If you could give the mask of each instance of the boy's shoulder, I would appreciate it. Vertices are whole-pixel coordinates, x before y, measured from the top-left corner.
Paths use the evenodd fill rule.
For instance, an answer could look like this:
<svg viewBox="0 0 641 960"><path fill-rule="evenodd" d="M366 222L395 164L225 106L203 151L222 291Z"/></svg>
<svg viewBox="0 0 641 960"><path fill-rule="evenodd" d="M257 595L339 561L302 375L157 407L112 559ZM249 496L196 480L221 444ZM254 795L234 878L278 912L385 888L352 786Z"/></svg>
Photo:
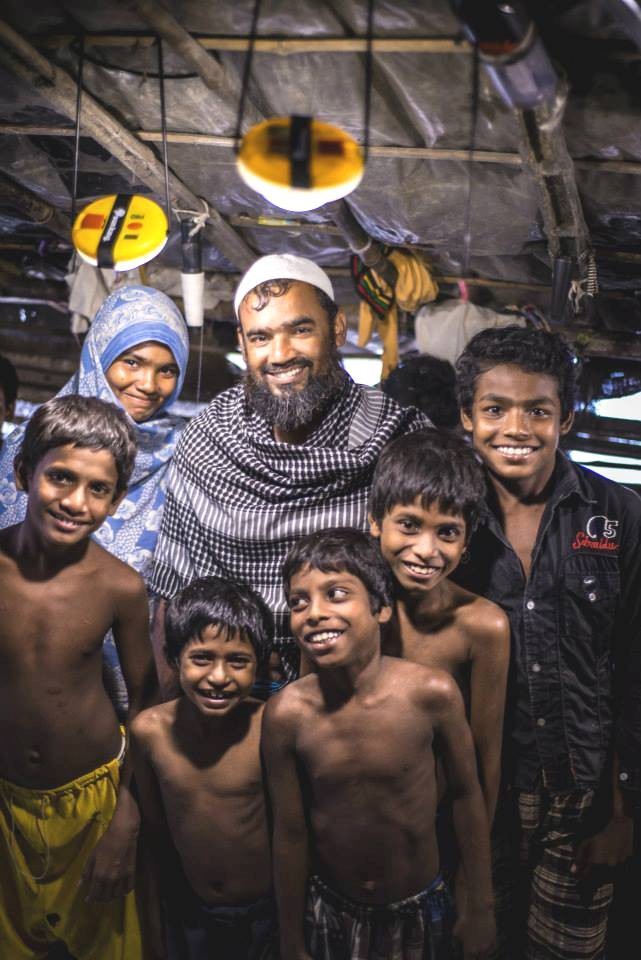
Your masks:
<svg viewBox="0 0 641 960"><path fill-rule="evenodd" d="M160 738L166 737L175 722L178 699L154 705L141 711L134 717L129 726L130 733L135 741L144 748L149 747Z"/></svg>
<svg viewBox="0 0 641 960"><path fill-rule="evenodd" d="M100 574L101 578L108 577L107 582L115 592L121 595L123 599L135 599L142 595L146 596L146 588L143 578L135 569L125 562L112 554L93 540L89 541L87 558Z"/></svg>
<svg viewBox="0 0 641 960"><path fill-rule="evenodd" d="M452 592L452 613L455 619L456 628L464 632L472 645L502 643L509 638L509 620L502 608L491 600L474 593L459 585L449 581Z"/></svg>
<svg viewBox="0 0 641 960"><path fill-rule="evenodd" d="M10 563L16 559L15 538L15 532L18 525L14 525L0 530L0 562Z"/></svg>
<svg viewBox="0 0 641 960"><path fill-rule="evenodd" d="M455 679L447 670L396 657L385 656L381 658L382 673L381 677L383 688L387 686L403 698L412 698L414 702L423 707L431 707L442 706L459 697L459 688Z"/></svg>
<svg viewBox="0 0 641 960"><path fill-rule="evenodd" d="M291 724L295 723L305 715L316 711L321 703L320 689L317 675L312 673L287 684L271 697L265 706L265 718L268 722Z"/></svg>

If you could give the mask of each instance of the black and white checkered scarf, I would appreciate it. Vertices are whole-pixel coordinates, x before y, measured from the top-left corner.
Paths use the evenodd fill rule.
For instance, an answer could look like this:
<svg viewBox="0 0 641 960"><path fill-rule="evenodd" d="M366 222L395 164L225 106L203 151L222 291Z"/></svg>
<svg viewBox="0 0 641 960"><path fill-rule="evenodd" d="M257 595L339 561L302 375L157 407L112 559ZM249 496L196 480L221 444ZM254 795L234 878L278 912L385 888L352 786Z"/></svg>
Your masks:
<svg viewBox="0 0 641 960"><path fill-rule="evenodd" d="M277 442L268 423L248 407L242 384L220 394L188 426L181 437L172 464L151 583L153 593L169 599L194 579L214 575L249 584L261 594L275 617L275 645L280 651L287 678L294 677L299 659L290 632L280 573L282 562L296 539L315 530L337 526L365 528L367 500L374 467L385 444L396 437L430 425L426 417L414 408L405 409L379 391L355 384L346 374L344 389L319 426L302 445Z"/></svg>

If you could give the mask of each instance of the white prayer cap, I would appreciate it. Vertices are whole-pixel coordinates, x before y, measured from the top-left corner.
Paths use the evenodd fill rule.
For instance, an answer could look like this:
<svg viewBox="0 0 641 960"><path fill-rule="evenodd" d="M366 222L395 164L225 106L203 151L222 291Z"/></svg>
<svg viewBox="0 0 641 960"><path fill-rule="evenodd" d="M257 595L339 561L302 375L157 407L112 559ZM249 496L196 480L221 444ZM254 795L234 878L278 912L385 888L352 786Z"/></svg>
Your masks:
<svg viewBox="0 0 641 960"><path fill-rule="evenodd" d="M295 280L308 283L324 291L330 299L334 301L334 293L332 284L327 274L319 266L309 259L290 254L272 254L260 258L247 270L240 280L234 299L234 308L237 319L239 316L239 307L245 296L258 285L267 281L283 279Z"/></svg>

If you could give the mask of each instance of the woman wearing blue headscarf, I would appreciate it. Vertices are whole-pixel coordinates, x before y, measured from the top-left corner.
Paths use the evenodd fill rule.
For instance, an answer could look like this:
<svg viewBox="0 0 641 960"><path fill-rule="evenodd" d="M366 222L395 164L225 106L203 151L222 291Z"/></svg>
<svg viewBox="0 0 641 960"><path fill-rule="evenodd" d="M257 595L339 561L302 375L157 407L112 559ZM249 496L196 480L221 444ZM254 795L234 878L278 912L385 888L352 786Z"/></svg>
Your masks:
<svg viewBox="0 0 641 960"><path fill-rule="evenodd" d="M79 369L57 395L75 394L95 397L120 405L132 420L137 440L137 454L128 492L113 516L109 517L94 535L103 547L140 572L145 579L149 576L164 503L166 473L180 433L185 424L183 419L167 413L167 409L178 397L185 378L189 349L187 328L180 312L168 296L161 292L141 285L119 288L106 299L96 314L82 348ZM26 509L26 495L16 489L13 476L13 462L22 442L24 429L21 425L10 434L0 454L0 529L23 520ZM115 650L112 640L106 651L109 662L114 662Z"/></svg>

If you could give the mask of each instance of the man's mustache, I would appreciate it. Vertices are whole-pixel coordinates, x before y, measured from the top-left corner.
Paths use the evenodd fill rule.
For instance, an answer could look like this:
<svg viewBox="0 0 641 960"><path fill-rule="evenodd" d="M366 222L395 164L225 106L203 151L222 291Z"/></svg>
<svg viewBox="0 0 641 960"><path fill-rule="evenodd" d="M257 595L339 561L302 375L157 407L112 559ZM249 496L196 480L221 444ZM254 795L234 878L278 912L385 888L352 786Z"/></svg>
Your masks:
<svg viewBox="0 0 641 960"><path fill-rule="evenodd" d="M271 374L283 372L293 368L302 367L312 368L312 363L310 359L301 357L302 358L296 358L281 364L275 364L265 363L260 368L260 372L263 374Z"/></svg>

